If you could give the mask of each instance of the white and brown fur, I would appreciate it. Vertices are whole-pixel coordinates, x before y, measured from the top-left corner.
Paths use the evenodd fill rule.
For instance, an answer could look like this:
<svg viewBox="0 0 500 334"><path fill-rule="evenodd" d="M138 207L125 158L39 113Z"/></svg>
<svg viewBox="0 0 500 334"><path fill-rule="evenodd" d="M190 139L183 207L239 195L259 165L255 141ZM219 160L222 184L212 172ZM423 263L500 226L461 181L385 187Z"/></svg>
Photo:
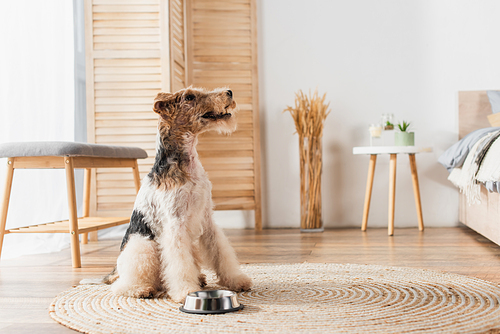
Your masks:
<svg viewBox="0 0 500 334"><path fill-rule="evenodd" d="M203 264L214 270L218 278L218 284L235 291L249 290L252 284L250 278L240 271L236 255L222 231L213 221L212 212L211 184L200 162L196 149L199 134L213 129L221 133L232 133L236 128L236 105L230 90L224 88L210 91L190 87L174 93L159 93L155 99L154 111L159 114L158 134L155 163L150 173L144 178L135 203L130 223L122 242L116 267L104 280L115 294L139 298L147 298L166 290L170 298L181 303L188 293L199 290L206 284L206 280L200 269Z"/></svg>

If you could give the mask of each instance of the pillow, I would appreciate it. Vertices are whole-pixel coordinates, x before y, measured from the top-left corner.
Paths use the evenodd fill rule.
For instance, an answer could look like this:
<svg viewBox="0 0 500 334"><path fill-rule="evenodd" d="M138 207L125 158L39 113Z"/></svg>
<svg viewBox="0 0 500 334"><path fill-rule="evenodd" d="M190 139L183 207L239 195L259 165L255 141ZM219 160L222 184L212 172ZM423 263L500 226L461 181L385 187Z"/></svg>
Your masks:
<svg viewBox="0 0 500 334"><path fill-rule="evenodd" d="M500 129L500 127L492 127L488 128L484 128L476 130L468 134L459 141L453 145L448 149L438 158L438 162L442 164L450 173L453 168L458 168L462 166L469 152L474 145L480 138L489 133L496 131Z"/></svg>
<svg viewBox="0 0 500 334"><path fill-rule="evenodd" d="M493 114L494 113L499 113L500 111L500 91L496 91L489 90L487 93L491 106Z"/></svg>
<svg viewBox="0 0 500 334"><path fill-rule="evenodd" d="M484 183L484 185L489 192L495 192L500 193L500 182L492 181L488 181Z"/></svg>

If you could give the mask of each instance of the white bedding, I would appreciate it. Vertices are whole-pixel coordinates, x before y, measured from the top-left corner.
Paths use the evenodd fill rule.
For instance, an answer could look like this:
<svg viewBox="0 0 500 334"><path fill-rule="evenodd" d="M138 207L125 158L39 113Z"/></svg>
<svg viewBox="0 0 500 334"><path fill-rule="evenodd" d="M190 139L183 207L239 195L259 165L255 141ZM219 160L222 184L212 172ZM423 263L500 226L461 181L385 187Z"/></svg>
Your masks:
<svg viewBox="0 0 500 334"><path fill-rule="evenodd" d="M479 195L480 189L480 185L474 180L479 167L475 162L477 153L480 148L486 140L487 141L491 136L491 132L481 138L474 144L461 167L453 169L448 178L460 191L466 195L469 205L481 202L480 201Z"/></svg>
<svg viewBox="0 0 500 334"><path fill-rule="evenodd" d="M469 137L467 144L467 154L463 154L463 149L457 150L458 145L464 146L464 142L459 142L453 146L442 155L439 160L451 172L448 178L453 184L459 188L461 192L465 194L469 205L480 203L480 186L483 185L490 191L498 191L500 183L500 130L494 131L483 131L479 136L478 132L472 142ZM460 158L463 162L461 165L451 166L443 161L458 161ZM460 157L458 151L462 151Z"/></svg>

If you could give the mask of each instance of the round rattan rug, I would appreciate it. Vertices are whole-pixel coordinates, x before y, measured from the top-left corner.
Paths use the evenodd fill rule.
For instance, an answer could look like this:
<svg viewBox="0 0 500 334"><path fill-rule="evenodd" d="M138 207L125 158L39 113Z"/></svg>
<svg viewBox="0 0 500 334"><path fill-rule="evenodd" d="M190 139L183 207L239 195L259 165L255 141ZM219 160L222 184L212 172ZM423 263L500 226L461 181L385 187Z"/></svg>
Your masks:
<svg viewBox="0 0 500 334"><path fill-rule="evenodd" d="M500 287L492 283L459 275L424 270L366 265L352 265L303 263L275 265L271 264L247 265L241 267L255 281L252 291L240 293L238 299L246 307L241 311L219 315L198 315L182 313L179 309L180 305L166 298L138 299L114 296L106 285L82 285L62 293L50 305L50 316L65 326L86 333L162 333L225 332L236 333L244 331L253 332L286 333L296 332L313 333L397 333L408 332L431 333L500 333ZM209 289L217 288L214 277L209 275Z"/></svg>

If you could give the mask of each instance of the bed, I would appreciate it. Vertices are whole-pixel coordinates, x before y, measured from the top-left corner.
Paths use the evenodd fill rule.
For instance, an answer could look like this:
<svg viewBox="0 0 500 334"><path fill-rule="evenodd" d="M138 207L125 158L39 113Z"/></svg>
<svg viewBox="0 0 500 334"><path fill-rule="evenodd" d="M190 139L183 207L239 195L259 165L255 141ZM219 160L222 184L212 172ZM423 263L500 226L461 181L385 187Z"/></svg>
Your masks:
<svg viewBox="0 0 500 334"><path fill-rule="evenodd" d="M491 179L493 173L487 174L493 169L500 170L500 91L461 91L459 95L459 142L452 146L439 158L439 162L449 170L450 174L449 180L460 188L459 221L499 245L500 241L500 182ZM467 186L460 184L460 180L470 182ZM465 156L457 158L459 150ZM488 175L486 181L484 174Z"/></svg>

